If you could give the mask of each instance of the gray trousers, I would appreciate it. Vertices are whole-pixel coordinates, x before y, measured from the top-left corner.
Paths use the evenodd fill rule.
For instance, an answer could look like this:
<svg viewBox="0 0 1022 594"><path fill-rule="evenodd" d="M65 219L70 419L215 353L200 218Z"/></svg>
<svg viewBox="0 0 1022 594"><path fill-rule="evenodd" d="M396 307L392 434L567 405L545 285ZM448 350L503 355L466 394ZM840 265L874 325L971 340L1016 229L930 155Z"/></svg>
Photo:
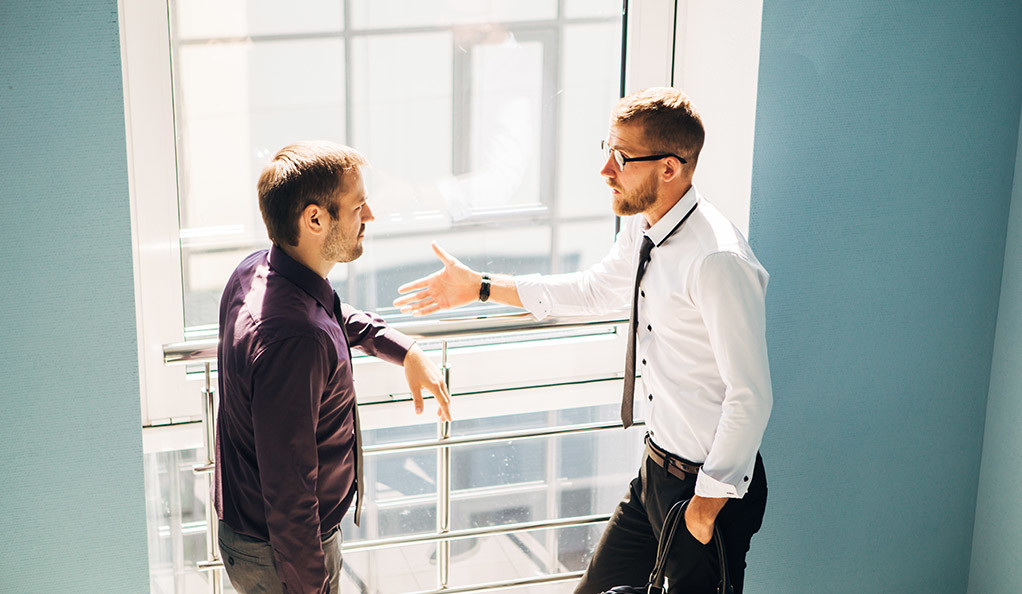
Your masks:
<svg viewBox="0 0 1022 594"><path fill-rule="evenodd" d="M283 589L274 564L271 546L267 541L237 533L220 520L219 525L219 547L224 566L233 587L240 594L283 594ZM330 594L340 593L340 577L342 565L341 545L342 541L341 531L338 527L324 538L322 542L329 578Z"/></svg>

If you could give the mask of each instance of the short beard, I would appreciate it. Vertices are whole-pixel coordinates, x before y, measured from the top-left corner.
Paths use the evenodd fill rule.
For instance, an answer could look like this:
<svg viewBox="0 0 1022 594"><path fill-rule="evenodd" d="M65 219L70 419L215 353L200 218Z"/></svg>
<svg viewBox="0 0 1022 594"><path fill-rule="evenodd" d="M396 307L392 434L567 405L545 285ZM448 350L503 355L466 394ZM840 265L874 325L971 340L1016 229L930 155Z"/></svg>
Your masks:
<svg viewBox="0 0 1022 594"><path fill-rule="evenodd" d="M363 251L363 246L357 236L350 239L351 243L347 243L345 237L336 228L338 224L333 223L327 237L324 242L321 249L321 254L324 259L331 262L345 263L354 261L362 255ZM358 232L360 236L365 228L363 224Z"/></svg>
<svg viewBox="0 0 1022 594"><path fill-rule="evenodd" d="M623 189L608 182L611 187L619 191L618 195L614 197L612 208L615 214L619 216L631 216L647 211L656 203L658 193L660 189L660 181L655 172L651 172L649 178L633 192L625 193Z"/></svg>

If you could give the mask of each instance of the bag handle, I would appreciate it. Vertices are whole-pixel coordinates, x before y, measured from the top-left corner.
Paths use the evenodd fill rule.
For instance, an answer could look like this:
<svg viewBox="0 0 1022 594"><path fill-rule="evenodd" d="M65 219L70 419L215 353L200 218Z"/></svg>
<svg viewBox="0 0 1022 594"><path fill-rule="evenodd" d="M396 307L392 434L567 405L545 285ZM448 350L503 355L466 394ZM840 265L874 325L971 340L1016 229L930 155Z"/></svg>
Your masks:
<svg viewBox="0 0 1022 594"><path fill-rule="evenodd" d="M647 594L663 594L666 564L670 547L673 543L679 524L684 525L684 512L691 500L686 499L675 503L671 508L666 516L658 545L657 558L647 586ZM713 539L715 543L721 570L721 577L717 590L718 594L733 594L733 586L730 581L723 541L719 528L715 523Z"/></svg>

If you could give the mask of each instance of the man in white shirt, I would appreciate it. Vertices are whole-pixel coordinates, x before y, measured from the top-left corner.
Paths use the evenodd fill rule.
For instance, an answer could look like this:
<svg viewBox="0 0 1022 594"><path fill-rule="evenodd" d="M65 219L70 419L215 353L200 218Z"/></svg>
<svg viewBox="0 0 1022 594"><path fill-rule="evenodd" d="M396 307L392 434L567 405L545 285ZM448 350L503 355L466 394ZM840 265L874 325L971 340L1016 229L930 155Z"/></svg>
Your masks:
<svg viewBox="0 0 1022 594"><path fill-rule="evenodd" d="M746 556L751 538L760 527L767 498L766 478L758 451L773 403L766 349L764 299L768 276L742 234L691 185L704 135L701 119L685 95L673 88L651 88L623 98L613 110L609 134L603 145L607 158L601 173L612 190L614 212L623 218L620 233L605 259L580 273L544 276L485 275L471 270L434 244L444 270L399 288L405 295L394 302L404 311L422 315L486 299L525 308L541 319L548 315L599 314L632 305L631 332L627 354L622 419L625 428L631 424L633 394L650 401L646 455L638 475L611 518L575 594L595 594L618 585L645 585L656 556L657 542L667 512L677 500L691 499L684 515L686 530L678 530L666 568L669 584L686 592L716 592L721 568L711 541L714 525L720 529L727 552L727 566L737 594L742 592ZM635 367L642 373L638 391L634 390Z"/></svg>

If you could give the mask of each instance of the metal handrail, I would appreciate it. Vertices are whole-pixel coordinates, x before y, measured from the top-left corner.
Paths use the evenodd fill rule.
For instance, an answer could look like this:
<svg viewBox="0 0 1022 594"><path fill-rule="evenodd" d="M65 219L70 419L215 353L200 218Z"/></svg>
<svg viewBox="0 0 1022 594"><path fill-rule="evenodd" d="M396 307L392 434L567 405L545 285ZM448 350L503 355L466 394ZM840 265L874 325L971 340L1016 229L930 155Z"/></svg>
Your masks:
<svg viewBox="0 0 1022 594"><path fill-rule="evenodd" d="M608 521L610 514L579 516L554 520L542 520L449 531L444 533L425 533L341 544L344 553L369 551L434 542L443 543L452 541L533 531L592 525ZM214 560L201 563L203 568L219 568L224 565L221 559Z"/></svg>
<svg viewBox="0 0 1022 594"><path fill-rule="evenodd" d="M523 532L581 526L596 524L609 520L609 514L598 515L580 516L555 520L539 520L535 521L459 530L453 530L442 534L432 533L427 533L356 542L349 545L342 545L342 551L351 552L377 550L415 544L444 541L450 541Z"/></svg>
<svg viewBox="0 0 1022 594"><path fill-rule="evenodd" d="M620 421L602 422L572 425L534 430L518 430L447 438L442 440L428 440L370 446L365 446L362 451L367 455L385 453L405 452L442 447L452 447L466 445L473 445L501 441L535 438L583 433L602 430L618 428L622 426ZM633 424L637 426L644 425L644 421L638 420Z"/></svg>
<svg viewBox="0 0 1022 594"><path fill-rule="evenodd" d="M615 312L602 316L548 317L538 321L530 313L516 313L491 316L475 316L423 321L399 321L389 326L415 339L448 340L454 338L464 338L556 329L565 329L608 326L628 322L627 312ZM169 344L164 346L164 362L167 366L215 361L218 341L215 337Z"/></svg>
<svg viewBox="0 0 1022 594"><path fill-rule="evenodd" d="M583 573L573 572L453 588L449 588L450 541L526 531L588 525L608 521L607 515L582 516L556 520L546 520L463 530L450 530L451 485L450 480L450 447L484 443L601 431L621 427L619 422L606 422L455 437L450 436L451 422L438 424L437 439L369 446L364 449L365 454L374 454L436 449L438 470L437 532L357 542L341 546L344 551L366 551L429 542L437 542L438 589L421 594L489 591L533 584L553 583L577 579ZM537 320L527 313L391 324L394 328L414 338L440 340L445 383L450 387L450 369L448 365L448 340L455 339L525 333L541 333L549 330L608 326L626 322L618 312L612 315ZM204 339L172 344L164 346L164 360L167 365L202 363L204 368L204 417L207 457L204 464L195 465L194 472L206 474L212 483L214 426L214 391L211 379L211 367L217 356L217 339ZM199 570L212 572L210 587L213 594L222 592L222 561L218 555L216 521L211 500L207 505L207 543L209 559L198 563Z"/></svg>

